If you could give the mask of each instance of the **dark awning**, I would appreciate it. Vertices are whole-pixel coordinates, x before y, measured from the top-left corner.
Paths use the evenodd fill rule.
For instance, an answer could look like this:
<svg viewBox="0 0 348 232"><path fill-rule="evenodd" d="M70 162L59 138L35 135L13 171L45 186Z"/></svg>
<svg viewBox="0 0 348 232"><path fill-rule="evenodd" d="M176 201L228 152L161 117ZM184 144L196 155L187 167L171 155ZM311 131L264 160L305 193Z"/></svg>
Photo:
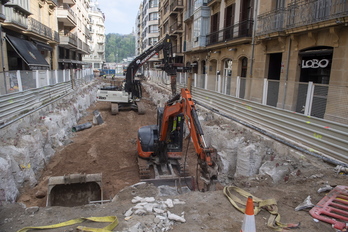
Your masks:
<svg viewBox="0 0 348 232"><path fill-rule="evenodd" d="M36 41L35 42L35 43L39 51L40 50L45 51L45 50L47 51L51 51L53 50L51 46L47 44Z"/></svg>
<svg viewBox="0 0 348 232"><path fill-rule="evenodd" d="M32 42L18 38L8 35L6 35L6 38L9 43L21 58L26 62L29 67L38 66L50 67L49 66L49 65L37 48Z"/></svg>

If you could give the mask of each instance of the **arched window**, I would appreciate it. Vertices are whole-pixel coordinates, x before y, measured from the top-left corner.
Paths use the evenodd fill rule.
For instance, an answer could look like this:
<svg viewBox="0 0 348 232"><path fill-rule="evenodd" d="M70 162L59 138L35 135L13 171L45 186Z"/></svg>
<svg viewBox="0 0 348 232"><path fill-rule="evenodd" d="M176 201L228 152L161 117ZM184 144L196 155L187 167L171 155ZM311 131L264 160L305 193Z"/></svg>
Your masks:
<svg viewBox="0 0 348 232"><path fill-rule="evenodd" d="M229 77L233 76L232 75L232 60L228 59L226 59L224 63L224 76Z"/></svg>
<svg viewBox="0 0 348 232"><path fill-rule="evenodd" d="M247 71L248 59L245 57L244 56L241 60L241 75L239 76L244 77L248 76L247 75Z"/></svg>

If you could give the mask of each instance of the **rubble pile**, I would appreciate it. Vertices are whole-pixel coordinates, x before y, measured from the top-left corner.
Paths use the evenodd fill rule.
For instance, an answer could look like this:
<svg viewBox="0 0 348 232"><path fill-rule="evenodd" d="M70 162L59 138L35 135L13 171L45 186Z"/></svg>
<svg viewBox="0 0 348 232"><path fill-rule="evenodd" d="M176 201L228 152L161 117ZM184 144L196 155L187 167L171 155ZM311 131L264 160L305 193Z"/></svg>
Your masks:
<svg viewBox="0 0 348 232"><path fill-rule="evenodd" d="M127 232L136 232L141 231L162 232L171 230L175 222L184 223L186 222L184 212L179 215L172 213L171 210L174 209L175 205L182 205L186 203L177 199L156 200L156 201L154 197L141 197L137 196L132 199L132 203L136 204L124 213L125 219L127 221L133 220L133 217L138 216L142 217L146 216L148 220L145 221L143 217L141 221L136 219L138 222L133 226L128 229Z"/></svg>

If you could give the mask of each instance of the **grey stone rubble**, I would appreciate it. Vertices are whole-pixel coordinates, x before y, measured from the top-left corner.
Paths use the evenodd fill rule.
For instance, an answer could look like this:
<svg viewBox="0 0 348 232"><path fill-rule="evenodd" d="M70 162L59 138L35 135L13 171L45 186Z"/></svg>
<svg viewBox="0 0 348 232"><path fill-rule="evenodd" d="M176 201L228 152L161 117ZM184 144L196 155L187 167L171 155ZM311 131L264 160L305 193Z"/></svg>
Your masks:
<svg viewBox="0 0 348 232"><path fill-rule="evenodd" d="M36 183L41 171L49 161L51 157L55 154L55 150L69 143L71 138L74 134L72 132L72 127L76 125L79 119L86 115L86 110L95 102L97 89L97 84L92 82L90 84L75 90L76 92L69 95L64 98L57 101L5 127L0 130L0 191L4 196L0 201L11 202L15 202L19 193L19 189L25 185L34 186Z"/></svg>
<svg viewBox="0 0 348 232"><path fill-rule="evenodd" d="M220 161L219 182L225 185L233 184L233 179L241 177L252 177L259 174L270 176L274 183L281 181L296 173L300 172L300 168L306 168L310 163L303 153L289 147L240 124L213 113L198 105L196 105L198 115L204 134L207 145L211 145L217 149ZM168 89L164 88L160 92L155 86L145 83L143 85L147 92L151 93L151 99L154 103L163 107L170 98L171 93Z"/></svg>
<svg viewBox="0 0 348 232"><path fill-rule="evenodd" d="M171 230L175 222L180 223L186 223L184 211L179 215L170 212L170 209L174 208L177 204L185 204L185 202L175 199L173 200L169 198L165 200L157 200L153 197L142 197L136 196L130 201L135 205L129 209L124 213L125 220L131 221L133 215L146 216L153 215L152 221L150 220L146 220L146 223L142 222L138 222L134 225L130 227L127 231L122 232L138 232L142 231L155 232L163 232ZM149 217L145 218L148 219Z"/></svg>

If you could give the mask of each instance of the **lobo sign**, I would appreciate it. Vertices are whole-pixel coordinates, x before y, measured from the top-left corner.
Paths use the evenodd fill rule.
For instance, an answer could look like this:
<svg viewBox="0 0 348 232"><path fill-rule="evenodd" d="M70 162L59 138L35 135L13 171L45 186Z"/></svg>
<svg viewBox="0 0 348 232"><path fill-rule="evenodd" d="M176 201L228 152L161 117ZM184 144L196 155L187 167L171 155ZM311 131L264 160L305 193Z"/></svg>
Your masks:
<svg viewBox="0 0 348 232"><path fill-rule="evenodd" d="M322 59L320 60L316 59L312 59L310 60L302 60L302 68L326 68L328 66L329 62L329 60L327 59Z"/></svg>

